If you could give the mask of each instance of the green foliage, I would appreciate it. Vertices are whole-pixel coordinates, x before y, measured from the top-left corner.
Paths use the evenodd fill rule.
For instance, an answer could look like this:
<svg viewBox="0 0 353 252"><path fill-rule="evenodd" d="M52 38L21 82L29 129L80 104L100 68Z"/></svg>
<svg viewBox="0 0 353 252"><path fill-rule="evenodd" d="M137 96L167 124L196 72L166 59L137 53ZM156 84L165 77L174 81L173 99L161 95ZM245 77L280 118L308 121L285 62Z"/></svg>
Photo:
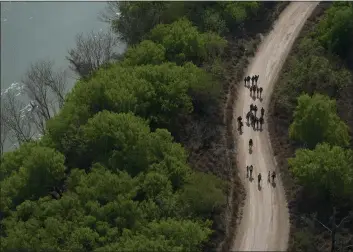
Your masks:
<svg viewBox="0 0 353 252"><path fill-rule="evenodd" d="M203 30L208 31L210 31L221 35L226 33L228 32L228 28L227 27L226 22L222 17L221 13L213 8L209 8L204 11L202 16L203 22L202 21Z"/></svg>
<svg viewBox="0 0 353 252"><path fill-rule="evenodd" d="M317 40L307 37L306 37L299 44L296 55L289 58L289 63L287 67L288 71L284 75L281 81L282 85L278 85L274 94L277 103L276 105L278 110L283 110L283 113L292 114L295 107L297 97L303 92L307 93L311 95L315 92L329 95L331 97L337 96L339 90L345 87L352 79L351 74L339 64L335 63L324 56L324 49Z"/></svg>
<svg viewBox="0 0 353 252"><path fill-rule="evenodd" d="M148 142L149 129L147 125L142 119L129 114L117 114L106 111L101 111L89 120L82 128L83 135L82 138L85 151L87 157L91 157L92 161L98 161L104 163L113 169L123 169L134 175L138 174L143 169L147 168L148 164L146 149Z"/></svg>
<svg viewBox="0 0 353 252"><path fill-rule="evenodd" d="M64 107L58 116L47 123L47 127L51 140L59 150L65 154L71 166L89 167L83 154L78 151L82 149L80 126L86 123L89 118L100 111L106 110L118 113L132 112L137 115L149 120L153 129L159 127L164 127L172 129L178 116L188 114L193 111L193 102L206 102L205 98L212 101L212 96L216 97L220 88L205 71L190 63L183 66L177 66L171 63L166 63L159 65L147 65L132 67L124 67L118 64L99 71L87 82L83 81L78 82L70 94Z"/></svg>
<svg viewBox="0 0 353 252"><path fill-rule="evenodd" d="M324 141L330 144L345 147L349 145L349 139L348 126L342 121L341 121L336 112L336 104L335 100L330 100L329 97L323 95L317 94L311 97L307 94L303 94L298 99L298 105L294 113L294 120L289 129L289 133L291 138L307 144L311 148L315 147L316 144Z"/></svg>
<svg viewBox="0 0 353 252"><path fill-rule="evenodd" d="M341 4L335 4L330 8L326 12L323 18L319 23L318 32L319 39L323 46L324 46L331 51L339 55L344 59L348 52L352 50L353 38L353 7L352 3L343 3Z"/></svg>
<svg viewBox="0 0 353 252"><path fill-rule="evenodd" d="M166 2L116 2L115 4L120 14L117 18L112 21L112 26L116 33L120 35L121 39L126 42L130 45L136 44L144 39L145 34L156 25L160 22L159 21L163 16L163 14L167 7L168 3Z"/></svg>
<svg viewBox="0 0 353 252"><path fill-rule="evenodd" d="M325 143L323 144L318 144L314 150L302 149L297 150L294 158L290 158L288 162L294 175L299 181L303 185L315 190L315 192L323 194L327 193L335 197L339 197L350 196L353 189L353 169L352 165L353 161L353 150L346 150L337 146L331 146Z"/></svg>
<svg viewBox="0 0 353 252"><path fill-rule="evenodd" d="M241 2L231 2L221 1L223 2L218 2L222 9L224 13L225 19L227 22L228 27L231 27L237 25L244 22L247 19L253 16L257 13L261 6L261 3L255 1Z"/></svg>
<svg viewBox="0 0 353 252"><path fill-rule="evenodd" d="M11 169L13 170L8 177L1 181L1 197L2 201L1 208L1 212L7 212L11 209L27 199L36 199L47 194L51 188L58 185L65 175L64 156L51 148L36 146L32 145L29 149L29 145L24 145L13 154L4 156L4 166L10 165L14 165Z"/></svg>
<svg viewBox="0 0 353 252"><path fill-rule="evenodd" d="M11 216L2 221L5 235L1 239L1 250L20 250L77 251L140 251L148 249L168 249L172 251L200 251L200 244L206 240L211 233L209 221L195 221L184 219L174 219L167 216L164 220L159 216L160 208L147 198L158 198L158 195L172 193L168 178L157 172L152 172L148 174L142 186L148 195L146 200L135 201L140 185L140 177L133 178L124 172L112 172L99 165L95 165L88 174L79 170L72 170L68 183L69 192L65 193L60 200L52 200L46 197L35 201L25 201L17 207L17 211L13 212ZM154 217L150 216L151 213L157 213Z"/></svg>
<svg viewBox="0 0 353 252"><path fill-rule="evenodd" d="M24 143L19 147L21 148L14 150L16 151L8 152L4 153L1 157L0 170L0 181L2 181L6 178L10 176L13 172L18 172L23 163L24 159L28 156L29 156L31 152L33 147L37 145L34 143Z"/></svg>
<svg viewBox="0 0 353 252"><path fill-rule="evenodd" d="M219 80L224 80L226 75L225 67L224 63L221 58L215 58L214 60L209 67L209 72Z"/></svg>
<svg viewBox="0 0 353 252"><path fill-rule="evenodd" d="M185 18L183 18L171 24L160 24L151 30L149 37L153 41L162 45L166 48L166 56L168 60L177 62L177 63L181 64L187 61L199 62L211 59L222 54L227 44L226 40L213 33L200 33L195 25L194 27L191 22Z"/></svg>
<svg viewBox="0 0 353 252"><path fill-rule="evenodd" d="M213 175L206 174L204 173L196 172L191 175L187 181L185 186L181 192L181 196L182 205L186 206L185 210L191 215L198 216L210 217L210 214L220 209L226 202L226 198L224 193L225 189L225 184L219 179Z"/></svg>
<svg viewBox="0 0 353 252"><path fill-rule="evenodd" d="M175 252L188 251L200 251L200 243L206 240L211 232L209 228L210 223L201 224L189 221L177 221L172 219L168 219L160 222L154 221L140 231L135 233L125 230L124 231L119 243L115 243L111 245L97 249L96 252L111 251L171 251Z"/></svg>
<svg viewBox="0 0 353 252"><path fill-rule="evenodd" d="M123 64L131 65L132 66L152 64L161 64L164 60L165 62L165 55L166 51L164 47L149 40L144 40L139 44L135 46L128 48L126 54L125 52L125 56Z"/></svg>
<svg viewBox="0 0 353 252"><path fill-rule="evenodd" d="M156 170L159 172L164 172L171 179L173 187L181 187L189 169L186 163L186 155L180 145L172 142L173 140L169 132L161 129L151 133L146 122L139 118L130 114L117 114L106 111L104 111L97 114L84 125L82 130L85 149L87 151L85 156L91 157L92 162L100 162L105 164L112 170L120 169L126 171L133 176L148 169Z"/></svg>
<svg viewBox="0 0 353 252"><path fill-rule="evenodd" d="M122 39L130 45L136 44L145 39L149 31L159 24L169 24L181 18L186 17L194 24L204 31L211 31L222 35L226 33L230 30L234 31L239 28L239 24L244 23L245 21L254 17L263 6L263 4L255 1L247 2L197 2L187 1L185 2L118 2L114 3L120 13L112 21L112 26L114 30Z"/></svg>

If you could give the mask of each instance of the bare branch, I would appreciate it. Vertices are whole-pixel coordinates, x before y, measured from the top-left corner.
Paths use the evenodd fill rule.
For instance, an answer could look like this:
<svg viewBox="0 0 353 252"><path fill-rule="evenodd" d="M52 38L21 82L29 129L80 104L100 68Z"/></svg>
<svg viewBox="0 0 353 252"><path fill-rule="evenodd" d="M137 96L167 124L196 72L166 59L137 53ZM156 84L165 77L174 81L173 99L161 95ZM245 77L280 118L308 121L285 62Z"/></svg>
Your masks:
<svg viewBox="0 0 353 252"><path fill-rule="evenodd" d="M95 32L91 31L90 33L85 36L81 33L76 36L76 48L69 50L69 56L66 57L70 63L71 69L79 75L79 76L84 78L87 77L100 67L105 64L109 62L113 59L115 55L114 50L118 44L118 40L111 31L107 32Z"/></svg>
<svg viewBox="0 0 353 252"><path fill-rule="evenodd" d="M0 157L4 152L5 144L8 139L9 136L8 135L10 131L10 130L6 124L4 123L3 122L3 115L2 112L0 116L1 118L0 122L1 126L0 124L1 130L1 138L0 145L1 143L0 150Z"/></svg>
<svg viewBox="0 0 353 252"><path fill-rule="evenodd" d="M328 230L328 232L332 233L332 230L322 223L322 222L315 218L314 220L318 222L320 224L327 230Z"/></svg>
<svg viewBox="0 0 353 252"><path fill-rule="evenodd" d="M61 73L55 73L53 69L54 62L47 60L41 60L31 65L29 69L25 75L23 81L25 87L25 91L28 96L30 100L34 101L34 102L37 107L39 115L46 121L55 115L55 107L63 104L64 100L65 91L66 85L66 76ZM58 100L57 105L55 100Z"/></svg>
<svg viewBox="0 0 353 252"><path fill-rule="evenodd" d="M64 104L65 96L67 92L67 85L68 75L67 71L58 71L54 73L53 72L52 81L48 84L55 97L57 101L56 101L59 108L62 108ZM56 103L53 107L53 113L56 114Z"/></svg>
<svg viewBox="0 0 353 252"><path fill-rule="evenodd" d="M353 219L353 213L351 212L350 211L349 215L345 216L337 226L338 229L342 227L344 224L352 219Z"/></svg>
<svg viewBox="0 0 353 252"><path fill-rule="evenodd" d="M33 132L30 121L26 118L25 113L26 108L24 103L17 99L16 98L16 94L11 90L2 95L1 103L1 123L2 127L7 127L9 134L10 132L19 144L25 142L30 141L33 135Z"/></svg>
<svg viewBox="0 0 353 252"><path fill-rule="evenodd" d="M53 68L54 62L47 60L40 60L30 66L23 79L23 85L15 84L2 93L1 122L2 126L2 134L6 134L3 130L7 129L13 144L27 142L33 139L36 134L44 135L45 129L45 122L56 114L57 108L63 107L67 84L67 76L65 71L54 72ZM24 91L27 99L31 100L30 104L26 104L22 101L20 96L16 97L22 93L15 94L16 90ZM1 147L3 151L5 141L2 137Z"/></svg>
<svg viewBox="0 0 353 252"><path fill-rule="evenodd" d="M120 14L119 9L119 2L117 1L108 1L105 10L99 13L98 19L103 22L110 23Z"/></svg>

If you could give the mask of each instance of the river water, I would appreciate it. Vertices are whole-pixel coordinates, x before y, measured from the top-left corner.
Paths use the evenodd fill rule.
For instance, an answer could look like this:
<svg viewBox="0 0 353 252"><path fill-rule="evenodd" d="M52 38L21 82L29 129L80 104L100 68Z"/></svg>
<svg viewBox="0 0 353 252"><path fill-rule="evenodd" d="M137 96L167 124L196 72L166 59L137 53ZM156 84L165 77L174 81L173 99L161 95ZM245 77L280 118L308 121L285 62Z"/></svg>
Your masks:
<svg viewBox="0 0 353 252"><path fill-rule="evenodd" d="M82 32L85 33L92 31L105 31L109 29L109 24L102 22L98 20L98 15L106 7L106 2L13 2L1 2L1 90L15 88L28 68L31 63L40 59L45 59L54 60L55 66L64 69L68 68L68 63L65 57L69 48L73 48L75 44L75 35ZM75 79L70 79L70 89L72 86ZM122 44L121 48L125 47ZM6 149L10 148L7 145Z"/></svg>

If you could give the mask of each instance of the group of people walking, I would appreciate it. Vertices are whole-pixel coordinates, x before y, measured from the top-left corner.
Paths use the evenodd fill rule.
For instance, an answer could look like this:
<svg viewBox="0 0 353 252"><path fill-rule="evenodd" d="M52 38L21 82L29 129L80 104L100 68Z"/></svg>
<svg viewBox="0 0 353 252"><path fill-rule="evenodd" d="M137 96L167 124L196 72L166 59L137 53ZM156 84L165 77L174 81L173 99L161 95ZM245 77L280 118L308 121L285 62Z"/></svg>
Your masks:
<svg viewBox="0 0 353 252"><path fill-rule="evenodd" d="M264 123L264 115L265 111L263 107L262 107L260 111L261 115L260 117L257 117L257 113L258 109L257 105L250 104L250 110L248 111L246 115L247 125L249 126L251 125L254 130L258 130L260 124L260 130L262 130L262 126ZM237 119L238 123L238 129L241 133L242 132L243 122L242 123L242 118L240 115Z"/></svg>
<svg viewBox="0 0 353 252"><path fill-rule="evenodd" d="M250 92L250 96L254 97L259 98L261 99L262 91L263 93L263 88L258 86L257 84L258 84L259 75L253 75L252 77L248 76L244 78L244 85L245 87L249 87ZM251 80L251 85L250 83Z"/></svg>
<svg viewBox="0 0 353 252"><path fill-rule="evenodd" d="M271 171L268 171L268 182L271 182L271 176L272 178L272 182L273 184L276 177L276 172L274 171L273 170L271 174ZM249 165L251 166L246 166L247 172L247 178L252 178L253 169L253 165ZM260 184L262 177L261 178L261 173L259 173L258 176L258 184Z"/></svg>
<svg viewBox="0 0 353 252"><path fill-rule="evenodd" d="M258 109L257 105L251 104L250 106L250 110L248 111L246 115L247 125L249 126L251 125L254 130L258 130L259 128L259 123L260 125L260 130L262 130L262 126L264 123L264 117L265 109L262 107L260 111L260 117L257 117L257 113ZM247 83L249 83L250 92L250 96L252 96L252 92L254 97L256 92L257 93L256 97L260 97L261 98L262 91L263 91L262 87L258 87L258 83L259 75L253 75L252 77L248 76L244 78L244 82L246 87L247 87ZM253 169L254 169L253 165L248 165L246 166L247 172L247 177L253 178L252 177ZM276 172L272 170L272 174L269 170L268 175L268 182L270 182L272 176L272 182L273 184L276 177ZM241 133L242 132L243 122L242 123L242 118L240 115L237 119L238 123L238 129ZM250 137L249 142L249 152L251 155L253 144L254 144L252 139ZM259 187L262 179L261 173L258 173L258 183ZM250 79L251 81L251 86L250 83Z"/></svg>

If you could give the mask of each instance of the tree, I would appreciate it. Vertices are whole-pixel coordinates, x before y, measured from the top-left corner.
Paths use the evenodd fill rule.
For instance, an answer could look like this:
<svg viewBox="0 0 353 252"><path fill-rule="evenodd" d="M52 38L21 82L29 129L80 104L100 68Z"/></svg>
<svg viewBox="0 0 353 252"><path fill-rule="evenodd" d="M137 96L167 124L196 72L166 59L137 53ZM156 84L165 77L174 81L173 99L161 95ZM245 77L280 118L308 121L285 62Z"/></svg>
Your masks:
<svg viewBox="0 0 353 252"><path fill-rule="evenodd" d="M32 148L33 148L39 144L35 142L27 142L22 144L21 144L19 148L13 151L7 152L1 157L0 172L0 181L2 181L6 178L10 176L13 172L18 172L24 161L32 152Z"/></svg>
<svg viewBox="0 0 353 252"><path fill-rule="evenodd" d="M8 138L12 144L18 143L19 144L30 141L34 135L33 126L26 116L29 108L25 106L25 104L17 98L15 92L12 90L7 90L9 91L2 95L1 104L1 119L2 131L6 130L8 134Z"/></svg>
<svg viewBox="0 0 353 252"><path fill-rule="evenodd" d="M24 85L24 91L30 101L30 106L26 115L26 118L42 136L45 132L45 122L55 115L56 115L58 109L62 108L67 90L67 76L66 71L62 71L60 70L54 71L54 62L47 60L40 60L32 64L31 64L22 81Z"/></svg>
<svg viewBox="0 0 353 252"><path fill-rule="evenodd" d="M162 23L171 23L184 14L184 3L180 2L121 2L116 1L109 4L106 12L103 16L103 19L110 22L115 33L118 34L121 39L129 45L134 45L140 42L146 38L146 34L156 25Z"/></svg>
<svg viewBox="0 0 353 252"><path fill-rule="evenodd" d="M128 49L127 50L124 56L124 64L134 66L138 65L157 64L155 65L160 64L165 61L165 55L166 51L164 47L149 40L144 40L139 44Z"/></svg>
<svg viewBox="0 0 353 252"><path fill-rule="evenodd" d="M143 220L143 213L138 207L139 205L130 198L134 197L136 188L136 181L132 180L126 173L112 173L97 164L88 175L75 169L70 176L69 183L70 192L66 193L58 200L52 200L48 197L43 197L36 201L25 201L19 205L15 211L2 222L5 234L2 238L1 246L2 250L50 250L54 249L59 250L74 251L91 251L95 248L103 246L117 240L120 235L122 229L132 229L139 226L139 222ZM33 232L36 232L36 236L33 236ZM74 182L71 177L75 177Z"/></svg>
<svg viewBox="0 0 353 252"><path fill-rule="evenodd" d="M31 148L26 147L22 150L29 154L16 162L16 160L12 161L21 166L13 168L15 169L10 173L9 169L5 169L5 172L10 175L1 182L1 196L5 203L1 206L1 212L7 212L27 199L38 199L39 197L47 195L50 190L55 186L59 186L61 181L65 175L64 156L52 149L46 147L36 146L31 146ZM8 155L4 157L4 162L12 162L5 159L9 158L16 158L16 156Z"/></svg>
<svg viewBox="0 0 353 252"><path fill-rule="evenodd" d="M0 145L0 156L2 156L3 155L6 141L8 140L10 128L9 130L8 126L4 123L3 122L4 120L2 118L3 115L1 111L1 117L0 122L2 123L1 128Z"/></svg>
<svg viewBox="0 0 353 252"><path fill-rule="evenodd" d="M150 198L154 200L158 198L161 194L167 194L172 193L172 186L170 182L170 181L166 175L156 172L150 172L143 176L143 183L141 187L146 195L147 198Z"/></svg>
<svg viewBox="0 0 353 252"><path fill-rule="evenodd" d="M229 31L228 30L226 23L226 22L222 17L221 13L213 8L207 8L204 12L202 17L203 21L203 30L208 31L214 32L220 35L222 35Z"/></svg>
<svg viewBox="0 0 353 252"><path fill-rule="evenodd" d="M192 61L197 64L206 60L211 59L222 54L227 44L227 41L215 34L209 33L200 33L195 25L194 27L191 22L185 18L183 18L170 24L160 24L151 30L149 37L153 41L162 45L166 50L166 56L168 60L176 62L180 65L186 61Z"/></svg>
<svg viewBox="0 0 353 252"><path fill-rule="evenodd" d="M44 135L45 131L45 125L46 121L55 115L58 108L62 108L67 90L67 78L66 71L55 70L53 61L47 60L39 60L31 64L23 78L21 86L13 87L2 94L1 107L1 122L7 132L9 141L13 144L21 144L32 140L38 135ZM22 100L30 100L30 103L26 105ZM19 95L26 95L23 98ZM19 91L16 95L15 91Z"/></svg>
<svg viewBox="0 0 353 252"><path fill-rule="evenodd" d="M343 197L349 197L353 189L353 171L352 167L353 157L353 153L350 149L349 151L337 146L331 146L326 143L318 144L314 150L302 149L297 150L294 158L290 158L288 162L294 175L302 185L315 190L315 192L319 194L330 195L333 199Z"/></svg>
<svg viewBox="0 0 353 252"><path fill-rule="evenodd" d="M30 100L32 100L39 111L38 113L42 118L45 121L49 119L56 114L56 109L62 107L64 103L65 95L67 91L67 76L65 71L59 71L55 72L53 69L54 63L53 61L45 60L39 60L31 65L25 75L22 81L24 85L24 90Z"/></svg>
<svg viewBox="0 0 353 252"><path fill-rule="evenodd" d="M190 219L176 218L170 218L169 212L164 212L163 206L160 208L146 197L138 197L138 192L142 187L153 197L162 194L166 197L161 200L169 200L173 193L168 185L168 179L157 171L153 171L147 175L144 184L140 184L143 175L133 178L124 171L111 171L96 163L88 173L78 169L73 169L68 177L67 190L59 200L53 200L48 197L44 197L34 201L27 200L18 205L14 211L2 221L2 234L0 246L2 250L26 250L30 249L41 250L90 251L118 251L135 250L140 251L148 249L168 249L172 251L200 251L200 246L211 234L211 222ZM164 193L162 189L159 193L155 194L165 184L169 189L169 193ZM164 215L158 215L160 211ZM154 146L160 148L165 146Z"/></svg>
<svg viewBox="0 0 353 252"><path fill-rule="evenodd" d="M101 18L105 21L111 23L115 33L121 36L122 40L131 45L137 44L145 39L149 31L159 24L169 24L183 17L187 18L204 31L211 31L221 34L231 29L238 28L240 23L255 15L262 5L254 1L250 2L227 3L217 2L196 2L188 1L186 2L145 2L141 3L135 2L112 2L108 4L106 12L101 14Z"/></svg>
<svg viewBox="0 0 353 252"><path fill-rule="evenodd" d="M201 216L205 218L211 217L211 213L218 211L224 205L226 201L225 193L225 184L219 179L213 175L208 174L199 172L194 172L187 180L185 185L181 191L181 203L184 207L187 215ZM206 190L208 192L205 194Z"/></svg>
<svg viewBox="0 0 353 252"><path fill-rule="evenodd" d="M324 18L320 21L318 29L319 39L324 46L331 51L339 55L344 58L348 54L351 49L351 46L353 42L353 4L349 3L344 4L334 5L325 12Z"/></svg>
<svg viewBox="0 0 353 252"><path fill-rule="evenodd" d="M105 64L111 62L113 59L119 57L116 53L116 48L119 42L112 32L105 32L101 31L97 32L92 31L86 35L80 34L76 35L76 47L68 51L69 56L66 57L70 64L72 70L78 74L81 78L86 78L99 68Z"/></svg>
<svg viewBox="0 0 353 252"><path fill-rule="evenodd" d="M247 2L218 2L222 10L223 16L227 23L227 26L231 29L229 30L234 30L234 27L238 28L243 22L252 17L256 15L261 6L261 3L254 1L249 1Z"/></svg>
<svg viewBox="0 0 353 252"><path fill-rule="evenodd" d="M170 251L200 251L200 244L207 239L211 232L209 228L210 222L203 223L203 224L187 220L178 221L171 219L160 221L154 221L148 224L149 225L135 235L131 234L131 232L124 232L121 241L120 246L122 247L122 251L126 250L141 251L162 248L170 248ZM152 237L161 237L155 242L150 242Z"/></svg>
<svg viewBox="0 0 353 252"><path fill-rule="evenodd" d="M66 104L61 111L59 116L48 122L47 130L53 142L58 149L65 154L69 162L83 156L77 152L80 148L80 137L78 133L81 125L85 124L90 117L99 112L105 110L111 111L117 113L126 113L130 112L149 120L152 129L165 127L174 133L177 119L181 116L189 114L193 111L193 104L203 99L196 99L194 94L203 94L205 101L209 101L212 97L218 94L213 90L220 90L220 88L205 71L192 64L187 64L183 66L177 66L171 63L165 63L160 65L145 65L134 67L124 67L119 64L114 64L108 69L103 69L97 72L94 77L87 81L79 81L74 88L68 97ZM80 166L75 160L73 167L88 167L83 159Z"/></svg>
<svg viewBox="0 0 353 252"><path fill-rule="evenodd" d="M311 97L307 94L303 94L298 99L298 104L294 114L294 120L289 129L289 134L292 139L301 141L306 144L311 148L315 147L316 144L324 141L330 144L345 147L349 145L349 141L350 139L348 131L348 126L342 121L341 121L336 112L336 105L335 100L330 100L327 96L316 94Z"/></svg>
<svg viewBox="0 0 353 252"><path fill-rule="evenodd" d="M106 165L112 169L122 169L135 176L140 172L148 168L149 165L147 151L149 128L142 118L135 117L131 114L117 114L106 111L102 111L95 115L95 116L88 120L87 124L82 127L84 145L87 152L85 156L89 157L93 161L98 161Z"/></svg>
<svg viewBox="0 0 353 252"><path fill-rule="evenodd" d="M190 169L186 163L186 157L181 146L173 142L169 132L161 130L151 133L147 123L142 119L131 114L117 114L106 111L104 111L97 114L82 127L84 148L88 152L83 152L84 157L91 156L92 162L97 161L102 163L112 170L121 169L128 172L131 176L135 176L144 171L153 170L163 173L170 179L174 188L182 185L185 178ZM162 150L159 146L163 146Z"/></svg>

